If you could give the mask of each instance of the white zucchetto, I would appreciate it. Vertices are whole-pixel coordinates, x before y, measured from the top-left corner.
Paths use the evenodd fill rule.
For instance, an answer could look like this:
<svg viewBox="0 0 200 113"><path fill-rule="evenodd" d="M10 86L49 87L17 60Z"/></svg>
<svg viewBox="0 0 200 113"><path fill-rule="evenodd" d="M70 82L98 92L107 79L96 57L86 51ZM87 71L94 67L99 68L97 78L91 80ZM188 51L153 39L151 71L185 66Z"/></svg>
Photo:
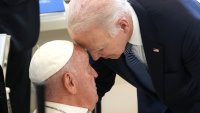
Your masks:
<svg viewBox="0 0 200 113"><path fill-rule="evenodd" d="M32 57L30 64L29 73L29 75L31 82L36 83L41 83L43 82L60 70L69 60L71 57L73 52L74 46L72 42L64 40L53 40L55 41L51 41L44 44L36 50L36 51Z"/></svg>

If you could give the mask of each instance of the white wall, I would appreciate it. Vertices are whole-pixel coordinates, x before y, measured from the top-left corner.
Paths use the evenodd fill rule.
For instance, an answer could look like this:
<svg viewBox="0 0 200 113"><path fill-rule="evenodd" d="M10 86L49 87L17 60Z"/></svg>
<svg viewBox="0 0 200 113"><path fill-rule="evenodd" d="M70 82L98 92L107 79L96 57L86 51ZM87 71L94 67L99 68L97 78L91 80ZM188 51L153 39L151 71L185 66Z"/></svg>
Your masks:
<svg viewBox="0 0 200 113"><path fill-rule="evenodd" d="M112 87L111 91L106 94L102 99L102 113L137 113L137 104L136 91L135 87L134 87L122 79L121 77L117 76L116 78L116 82L114 86Z"/></svg>

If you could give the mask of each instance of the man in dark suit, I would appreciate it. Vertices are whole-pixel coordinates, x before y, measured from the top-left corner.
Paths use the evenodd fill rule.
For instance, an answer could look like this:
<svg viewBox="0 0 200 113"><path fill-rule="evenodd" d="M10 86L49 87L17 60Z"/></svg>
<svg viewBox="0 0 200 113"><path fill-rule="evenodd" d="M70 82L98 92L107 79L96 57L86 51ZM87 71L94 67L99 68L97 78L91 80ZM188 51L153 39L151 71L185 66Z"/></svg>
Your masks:
<svg viewBox="0 0 200 113"><path fill-rule="evenodd" d="M69 3L68 18L68 31L74 41L87 49L94 61L91 60L93 66L99 75L96 81L99 95L101 97L108 91L109 91L114 83L115 75L118 74L128 82L137 88L138 98L138 113L200 113L200 42L200 4L194 0L129 0L129 4L126 0L74 0Z"/></svg>
<svg viewBox="0 0 200 113"><path fill-rule="evenodd" d="M6 85L11 89L10 96L11 101L12 113L29 113L30 111L30 82L28 74L29 65L32 53L32 48L36 43L38 38L39 32L39 5L38 0L1 0L0 3L0 33L5 33L9 35L11 35L11 41L10 50L8 58L8 62L6 78Z"/></svg>

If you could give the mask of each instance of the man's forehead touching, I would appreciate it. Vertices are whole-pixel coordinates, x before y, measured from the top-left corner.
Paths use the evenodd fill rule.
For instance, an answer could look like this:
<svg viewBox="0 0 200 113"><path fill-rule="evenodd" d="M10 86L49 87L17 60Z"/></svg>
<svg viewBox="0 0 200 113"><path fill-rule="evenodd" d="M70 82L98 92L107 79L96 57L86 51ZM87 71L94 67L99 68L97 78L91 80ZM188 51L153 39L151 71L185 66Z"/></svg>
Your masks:
<svg viewBox="0 0 200 113"><path fill-rule="evenodd" d="M73 43L78 46L82 48L83 50L87 52L87 48L82 44L77 42L78 41L73 40L75 41Z"/></svg>
<svg viewBox="0 0 200 113"><path fill-rule="evenodd" d="M82 53L84 57L86 57L87 60L89 60L89 56L87 51L89 51L85 48L84 48L78 44L76 44L78 48L79 48L81 53Z"/></svg>
<svg viewBox="0 0 200 113"><path fill-rule="evenodd" d="M75 45L79 47L85 51L87 51L87 49L81 44L74 40L73 42L74 44Z"/></svg>

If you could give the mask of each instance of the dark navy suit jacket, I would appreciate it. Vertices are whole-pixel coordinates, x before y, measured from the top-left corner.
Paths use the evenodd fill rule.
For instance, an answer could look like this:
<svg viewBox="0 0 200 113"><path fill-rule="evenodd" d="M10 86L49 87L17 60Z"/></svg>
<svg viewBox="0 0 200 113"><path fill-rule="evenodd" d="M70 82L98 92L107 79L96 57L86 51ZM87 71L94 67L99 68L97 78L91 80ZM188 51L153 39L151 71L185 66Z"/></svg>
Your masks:
<svg viewBox="0 0 200 113"><path fill-rule="evenodd" d="M115 60L109 59L102 59L102 58L95 62L91 60L93 66L99 75L96 80L98 91L99 96L101 97L108 91L109 91L114 83L115 75L118 74L128 82L137 88L138 92L138 107L139 113L195 113L200 113L200 5L197 1L193 0L139 0L135 1L133 0L129 0L136 13L138 17L142 39L143 44L151 78L156 91L155 93L150 91L146 88L136 79L134 74L127 65L124 58L123 53L120 58ZM167 110L163 112L159 106L159 104L167 105ZM154 101L158 102L158 104L154 104ZM160 50L155 52L154 49ZM143 99L148 98L150 99Z"/></svg>

